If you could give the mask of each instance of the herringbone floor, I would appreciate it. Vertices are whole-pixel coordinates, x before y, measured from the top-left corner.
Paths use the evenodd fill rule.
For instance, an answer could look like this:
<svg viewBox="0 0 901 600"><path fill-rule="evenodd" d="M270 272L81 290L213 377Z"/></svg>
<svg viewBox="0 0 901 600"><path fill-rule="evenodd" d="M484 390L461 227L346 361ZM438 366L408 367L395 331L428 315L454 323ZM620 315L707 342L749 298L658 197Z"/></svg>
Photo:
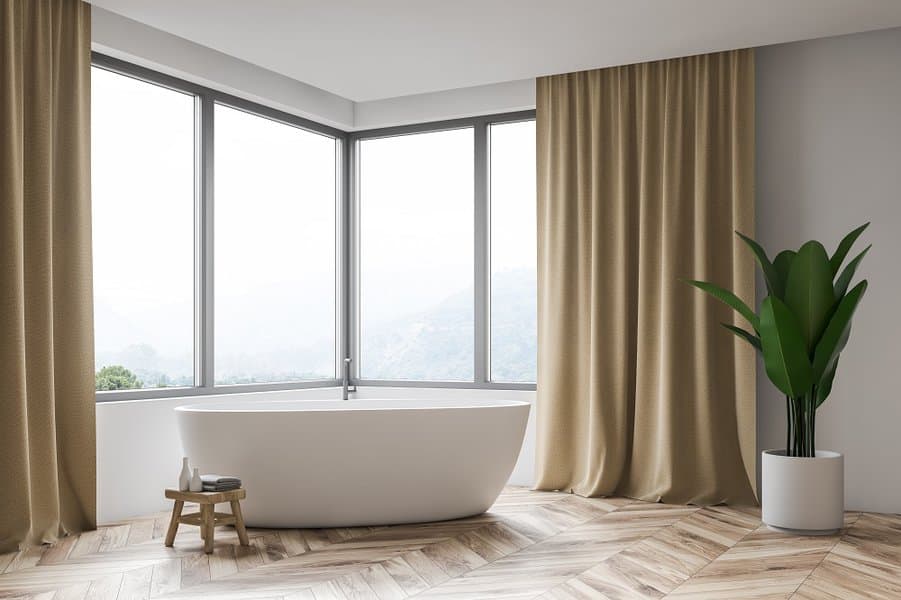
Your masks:
<svg viewBox="0 0 901 600"><path fill-rule="evenodd" d="M849 513L842 534L830 537L790 537L761 527L756 509L721 507L702 508L643 503L620 498L586 499L571 495L508 488L488 514L451 522L386 527L315 530L250 530L252 546L241 548L231 527L217 529L215 553L203 555L198 527L182 526L173 549L163 547L167 513L113 524L53 545L0 556L0 598L30 598L46 600L137 598L272 599L301 600L427 598L535 598L550 599L695 598L704 599L783 598L845 600L857 598L901 598L901 516Z"/></svg>

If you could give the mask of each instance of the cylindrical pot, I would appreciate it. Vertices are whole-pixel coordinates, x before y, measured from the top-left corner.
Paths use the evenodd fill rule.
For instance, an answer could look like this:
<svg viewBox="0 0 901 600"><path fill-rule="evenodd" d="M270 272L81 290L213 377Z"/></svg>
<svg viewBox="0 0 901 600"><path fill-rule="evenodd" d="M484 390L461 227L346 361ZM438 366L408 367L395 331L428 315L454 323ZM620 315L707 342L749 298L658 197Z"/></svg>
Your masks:
<svg viewBox="0 0 901 600"><path fill-rule="evenodd" d="M840 529L843 524L844 500L844 483L843 454L830 451L817 451L815 457L788 457L784 450L767 450L762 453L761 501L763 522L773 529L804 535L828 535Z"/></svg>

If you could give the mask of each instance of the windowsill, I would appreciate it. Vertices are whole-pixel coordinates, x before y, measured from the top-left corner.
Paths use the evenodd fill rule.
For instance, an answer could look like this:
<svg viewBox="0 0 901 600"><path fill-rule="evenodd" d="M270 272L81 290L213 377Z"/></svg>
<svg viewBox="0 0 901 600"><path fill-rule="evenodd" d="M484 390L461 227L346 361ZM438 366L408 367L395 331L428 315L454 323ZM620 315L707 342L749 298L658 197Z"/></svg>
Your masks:
<svg viewBox="0 0 901 600"><path fill-rule="evenodd" d="M209 398L242 394L262 394L280 392L320 390L339 393L342 387L341 382L337 380L295 383L234 385L217 387L156 388L152 389L97 392L95 396L97 404L116 402L142 402L146 401L196 398L200 400ZM363 380L355 383L361 392L366 388L373 390L388 388L445 390L503 391L536 391L536 383L499 383L399 381Z"/></svg>

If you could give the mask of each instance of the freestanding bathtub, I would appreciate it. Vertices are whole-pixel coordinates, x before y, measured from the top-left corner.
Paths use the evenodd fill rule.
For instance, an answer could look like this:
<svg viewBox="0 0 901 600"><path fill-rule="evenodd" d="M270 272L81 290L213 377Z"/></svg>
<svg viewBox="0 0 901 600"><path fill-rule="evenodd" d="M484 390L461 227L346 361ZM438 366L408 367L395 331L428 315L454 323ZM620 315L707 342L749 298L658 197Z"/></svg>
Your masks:
<svg viewBox="0 0 901 600"><path fill-rule="evenodd" d="M496 499L511 474L521 447L530 408L528 403L509 400L364 400L235 400L177 407L177 420L186 455L202 472L239 476L248 492L242 506L247 525L260 527L327 527L392 524L453 519L485 512Z"/></svg>

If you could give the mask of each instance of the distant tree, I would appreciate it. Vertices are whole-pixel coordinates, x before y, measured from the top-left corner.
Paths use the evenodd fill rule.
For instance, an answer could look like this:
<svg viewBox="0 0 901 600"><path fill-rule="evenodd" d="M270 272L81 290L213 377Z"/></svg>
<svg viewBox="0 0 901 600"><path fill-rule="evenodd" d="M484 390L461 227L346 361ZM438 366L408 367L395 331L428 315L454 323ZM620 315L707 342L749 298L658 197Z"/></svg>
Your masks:
<svg viewBox="0 0 901 600"><path fill-rule="evenodd" d="M119 365L104 366L95 375L95 389L99 391L119 390L128 389L135 389L143 387L143 383L137 379L136 375L123 366Z"/></svg>

